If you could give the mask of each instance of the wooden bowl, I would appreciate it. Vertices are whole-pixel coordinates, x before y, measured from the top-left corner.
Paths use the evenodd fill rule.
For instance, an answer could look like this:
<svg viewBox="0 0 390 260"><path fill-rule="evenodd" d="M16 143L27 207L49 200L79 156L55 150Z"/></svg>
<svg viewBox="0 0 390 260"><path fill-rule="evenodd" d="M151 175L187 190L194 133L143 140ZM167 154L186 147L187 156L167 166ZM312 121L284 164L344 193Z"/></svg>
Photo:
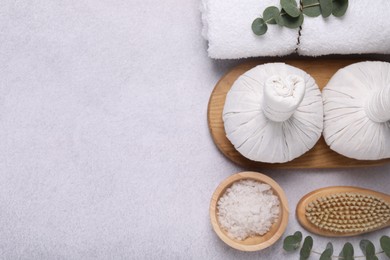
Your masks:
<svg viewBox="0 0 390 260"><path fill-rule="evenodd" d="M241 172L231 176L223 181L216 189L212 197L210 205L210 215L211 223L215 232L216 232L220 239L233 248L243 251L257 251L268 247L275 243L282 235L287 227L289 214L288 203L284 192L280 186L272 179L266 175L255 172ZM217 203L220 198L234 182L245 179L249 179L261 182L270 185L274 195L278 196L280 203L280 211L278 221L272 225L270 230L263 236L257 235L259 236L250 237L242 241L231 238L227 235L227 233L219 224L217 216L218 211L217 207Z"/></svg>

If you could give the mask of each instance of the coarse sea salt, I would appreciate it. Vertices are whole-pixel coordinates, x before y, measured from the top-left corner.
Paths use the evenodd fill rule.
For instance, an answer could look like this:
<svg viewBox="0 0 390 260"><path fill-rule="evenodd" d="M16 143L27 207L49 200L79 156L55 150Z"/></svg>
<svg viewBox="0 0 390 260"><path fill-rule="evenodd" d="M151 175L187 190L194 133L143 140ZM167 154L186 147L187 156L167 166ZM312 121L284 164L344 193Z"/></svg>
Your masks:
<svg viewBox="0 0 390 260"><path fill-rule="evenodd" d="M278 197L273 194L271 187L267 184L248 179L233 183L231 187L230 186L219 200L217 205L218 213L218 220L222 228L226 230L229 237L239 240L243 240L250 236L263 235L269 231L273 223L277 222L280 210L280 203Z"/></svg>

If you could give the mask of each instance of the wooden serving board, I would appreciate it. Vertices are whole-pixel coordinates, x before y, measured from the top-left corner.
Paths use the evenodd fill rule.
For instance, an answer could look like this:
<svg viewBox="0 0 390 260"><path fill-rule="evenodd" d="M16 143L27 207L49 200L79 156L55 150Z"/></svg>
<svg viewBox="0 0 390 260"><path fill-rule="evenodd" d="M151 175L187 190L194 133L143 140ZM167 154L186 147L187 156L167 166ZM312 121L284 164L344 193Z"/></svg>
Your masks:
<svg viewBox="0 0 390 260"><path fill-rule="evenodd" d="M227 138L224 128L222 113L227 93L237 78L245 72L258 65L269 62L282 62L299 68L310 74L315 80L321 90L327 83L332 76L341 68L354 63L362 61L357 59L317 59L315 60L286 60L282 61L272 60L252 61L241 64L234 68L221 78L214 88L209 101L207 114L209 127L212 138L219 149L223 154L231 160L239 165L254 169L261 168L327 168L356 167L380 165L390 162L390 159L386 159L373 161L351 159L338 154L329 148L322 137L312 149L303 155L287 163L278 163L272 164L252 161L241 155L234 147Z"/></svg>

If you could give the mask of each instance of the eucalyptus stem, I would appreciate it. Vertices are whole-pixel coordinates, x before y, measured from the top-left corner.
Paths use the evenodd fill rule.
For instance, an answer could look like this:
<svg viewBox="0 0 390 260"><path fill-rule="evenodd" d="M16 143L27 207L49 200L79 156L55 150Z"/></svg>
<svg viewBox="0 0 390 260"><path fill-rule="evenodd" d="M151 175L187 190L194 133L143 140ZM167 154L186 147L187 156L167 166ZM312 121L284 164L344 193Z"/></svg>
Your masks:
<svg viewBox="0 0 390 260"><path fill-rule="evenodd" d="M318 6L321 4L319 3L313 3L315 4L305 5L307 6L302 6L302 9L310 7ZM331 1L333 2L337 1L335 0Z"/></svg>
<svg viewBox="0 0 390 260"><path fill-rule="evenodd" d="M302 10L303 9L310 7L318 6L321 4L318 3L313 4L304 6L302 6Z"/></svg>

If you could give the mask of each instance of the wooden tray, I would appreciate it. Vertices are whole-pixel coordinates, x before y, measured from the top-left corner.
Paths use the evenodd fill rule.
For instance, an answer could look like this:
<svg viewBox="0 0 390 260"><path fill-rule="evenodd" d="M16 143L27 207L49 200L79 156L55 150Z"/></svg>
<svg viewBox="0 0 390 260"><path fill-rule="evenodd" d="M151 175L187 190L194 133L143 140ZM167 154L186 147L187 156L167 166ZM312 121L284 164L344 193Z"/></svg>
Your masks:
<svg viewBox="0 0 390 260"><path fill-rule="evenodd" d="M219 149L224 155L237 164L250 168L327 168L356 167L380 165L390 162L390 159L386 159L373 161L351 159L338 154L329 148L322 137L312 149L303 155L287 163L276 163L274 164L251 161L240 154L234 147L226 137L222 117L222 113L227 93L236 79L246 71L258 65L269 62L282 62L299 68L310 74L316 81L321 90L337 70L348 65L362 61L357 59L317 59L315 60L290 60L278 61L272 60L252 61L244 63L234 68L221 78L214 88L209 101L207 114L209 127L212 138Z"/></svg>

